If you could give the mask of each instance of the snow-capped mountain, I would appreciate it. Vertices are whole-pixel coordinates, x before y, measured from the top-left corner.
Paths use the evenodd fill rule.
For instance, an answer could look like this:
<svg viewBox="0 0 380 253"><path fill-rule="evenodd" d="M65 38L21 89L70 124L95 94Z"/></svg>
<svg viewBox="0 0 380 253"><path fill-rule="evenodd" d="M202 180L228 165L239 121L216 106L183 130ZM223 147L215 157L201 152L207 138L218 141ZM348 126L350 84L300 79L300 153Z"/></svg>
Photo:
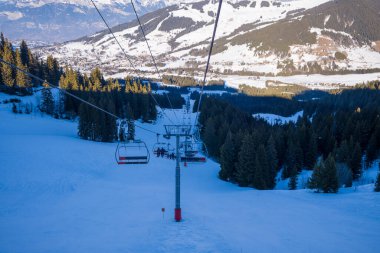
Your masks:
<svg viewBox="0 0 380 253"><path fill-rule="evenodd" d="M30 41L59 42L67 41L85 35L89 35L105 28L92 4L90 0L0 0L0 30L5 33L8 38L15 40L26 39ZM127 22L134 19L134 14L131 7L130 0L94 0L103 13L110 25L115 25ZM134 0L135 5L141 15L178 2L180 0L145 0L139 1ZM185 2L190 0L180 1Z"/></svg>
<svg viewBox="0 0 380 253"><path fill-rule="evenodd" d="M212 71L222 74L236 74L281 73L285 74L306 73L320 73L340 70L343 71L380 68L380 31L377 26L380 22L380 2L376 0L295 0L289 1L245 0L243 1L227 1L223 3L212 60ZM173 5L147 14L141 17L148 40L162 70L167 73L185 70L191 73L204 67L207 52L212 33L217 4L216 0L206 1ZM39 49L42 56L52 54L62 62L86 71L96 66L100 67L109 75L120 73L130 73L131 67L108 31L102 31L90 36L56 46ZM153 72L152 62L137 22L132 22L114 27L113 31L138 68Z"/></svg>

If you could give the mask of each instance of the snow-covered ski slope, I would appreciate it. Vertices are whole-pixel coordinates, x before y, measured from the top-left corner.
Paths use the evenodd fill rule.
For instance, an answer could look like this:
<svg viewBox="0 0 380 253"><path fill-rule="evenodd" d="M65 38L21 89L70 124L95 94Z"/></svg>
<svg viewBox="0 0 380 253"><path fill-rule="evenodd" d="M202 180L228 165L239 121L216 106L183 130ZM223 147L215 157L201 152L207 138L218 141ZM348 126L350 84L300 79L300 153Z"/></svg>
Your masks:
<svg viewBox="0 0 380 253"><path fill-rule="evenodd" d="M235 252L380 252L378 240L380 233L380 194L372 192L373 184L360 187L356 190L341 190L339 194L314 194L307 190L287 191L259 191L249 188L241 188L217 179L218 164L210 161L202 165L191 165L182 169L182 204L184 221L180 223L174 223L174 161L153 157L149 165L117 166L114 160L115 144L96 143L79 139L77 135L77 123L59 120L38 114L16 115L11 113L11 105L0 104L0 253L42 253L46 252L63 253L76 252ZM136 129L138 134L151 148L157 136ZM164 120L160 119L156 125L144 125L148 128L161 131ZM163 206L167 210L163 218L161 211ZM0 93L0 101L5 97ZM168 116L173 116L171 112L167 111Z"/></svg>

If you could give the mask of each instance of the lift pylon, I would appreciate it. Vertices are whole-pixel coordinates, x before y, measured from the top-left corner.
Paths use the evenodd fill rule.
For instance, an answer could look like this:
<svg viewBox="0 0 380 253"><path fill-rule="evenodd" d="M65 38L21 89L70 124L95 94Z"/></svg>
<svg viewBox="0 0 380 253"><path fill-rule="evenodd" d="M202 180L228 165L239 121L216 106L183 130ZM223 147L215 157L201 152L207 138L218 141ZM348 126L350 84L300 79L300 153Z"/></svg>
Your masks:
<svg viewBox="0 0 380 253"><path fill-rule="evenodd" d="M182 219L181 209L180 204L180 164L181 160L180 149L180 138L183 137L191 137L191 130L192 126L190 125L165 125L166 135L168 137L175 137L176 139L176 159L175 180L175 193L176 191L175 198L175 221L179 223Z"/></svg>

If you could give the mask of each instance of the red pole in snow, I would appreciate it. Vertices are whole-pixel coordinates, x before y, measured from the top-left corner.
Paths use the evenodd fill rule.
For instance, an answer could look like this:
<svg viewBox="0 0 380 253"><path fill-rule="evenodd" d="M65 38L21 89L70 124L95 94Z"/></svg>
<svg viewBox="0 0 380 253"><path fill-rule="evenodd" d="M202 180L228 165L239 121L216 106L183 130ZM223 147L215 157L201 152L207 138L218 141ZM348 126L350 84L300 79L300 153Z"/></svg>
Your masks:
<svg viewBox="0 0 380 253"><path fill-rule="evenodd" d="M178 133L176 136L176 168L175 172L176 182L176 193L175 200L176 198L175 209L175 220L176 222L180 222L182 218L181 214L180 199L180 161L181 159L179 151L179 146L180 136Z"/></svg>

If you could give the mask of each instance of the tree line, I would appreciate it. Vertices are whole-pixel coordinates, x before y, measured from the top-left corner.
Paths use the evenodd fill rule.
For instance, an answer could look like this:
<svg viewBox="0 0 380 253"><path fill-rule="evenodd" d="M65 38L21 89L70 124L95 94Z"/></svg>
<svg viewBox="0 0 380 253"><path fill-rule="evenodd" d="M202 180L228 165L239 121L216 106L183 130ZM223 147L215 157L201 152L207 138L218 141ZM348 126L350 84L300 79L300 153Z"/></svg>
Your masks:
<svg viewBox="0 0 380 253"><path fill-rule="evenodd" d="M33 95L33 88L41 88L41 100L38 106L40 111L58 118L74 119L79 116L78 135L82 138L97 141L112 141L118 138L116 134L117 130L116 119L79 101L61 90L67 91L114 114L119 117L134 120L140 119L145 122L149 122L155 120L157 116L155 101L167 101L167 97L162 95L151 95L150 81L144 81L139 78L127 76L124 80L112 79L105 80L99 68L95 68L89 75L80 73L69 66L60 67L57 60L49 55L46 60L40 59L32 53L24 40L17 49L1 34L0 43L0 57L23 70L35 75L60 88L59 92L53 93L48 84L33 80L25 74L4 63L0 64L0 90L9 94L26 95ZM175 107L179 107L184 103L176 95L173 100ZM14 112L20 113L21 109L14 103ZM169 105L162 102L164 108Z"/></svg>
<svg viewBox="0 0 380 253"><path fill-rule="evenodd" d="M102 73L99 68L95 68L88 76L75 71L70 67L66 67L64 72L61 76L59 84L61 88L67 90L71 93L104 109L118 117L133 120L141 119L144 122L149 122L156 119L157 113L154 99L149 95L151 88L149 83L143 83L139 78L127 77L123 80L123 85L116 79L111 79L105 80ZM63 111L66 117L72 117L79 116L78 134L82 138L96 141L109 142L118 139L116 118L109 115L87 105L68 95L64 95L63 100Z"/></svg>
<svg viewBox="0 0 380 253"><path fill-rule="evenodd" d="M9 40L4 37L3 32L0 35L0 57L12 64L23 70L40 77L45 80L55 85L58 85L59 78L62 72L56 59L51 56L47 57L46 61L39 59L36 55L32 54L26 42L23 40L18 48L15 48ZM33 80L24 73L16 70L10 66L4 63L0 63L0 91L2 91L10 94L29 95L33 93L32 87L40 86L41 84L39 81Z"/></svg>
<svg viewBox="0 0 380 253"><path fill-rule="evenodd" d="M380 91L376 89L364 89L346 90L339 94L329 96L322 99L308 102L302 105L305 114L295 123L269 125L263 120L254 118L249 114L225 101L220 96L206 98L202 104L200 120L202 137L209 150L209 154L219 161L221 165L220 178L244 186L249 186L259 189L273 189L275 185L276 175L281 170L282 179L289 178L289 189L296 189L298 175L303 169L319 171L315 168L319 168L323 171L335 170L335 175L339 186L350 186L353 180L358 179L362 173L362 169L368 167L378 157L380 146ZM309 185L311 188L316 187L322 191L321 184L315 183L316 179ZM333 187L326 192L335 192L336 187ZM335 185L332 181L328 184Z"/></svg>

